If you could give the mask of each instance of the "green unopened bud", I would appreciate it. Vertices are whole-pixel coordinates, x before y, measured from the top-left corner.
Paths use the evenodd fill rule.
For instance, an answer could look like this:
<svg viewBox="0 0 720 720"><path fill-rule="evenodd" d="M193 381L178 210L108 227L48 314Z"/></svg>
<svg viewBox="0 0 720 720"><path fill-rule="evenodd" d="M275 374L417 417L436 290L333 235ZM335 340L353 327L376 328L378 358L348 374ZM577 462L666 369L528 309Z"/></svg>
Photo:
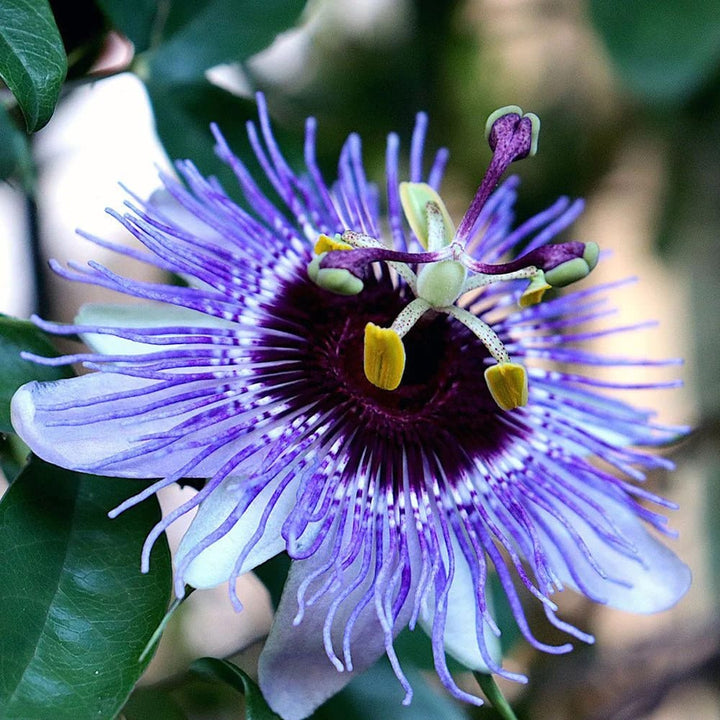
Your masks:
<svg viewBox="0 0 720 720"><path fill-rule="evenodd" d="M582 258L574 258L563 263L550 270L545 271L545 280L553 287L563 287L573 283L587 276L590 272L590 268L587 262Z"/></svg>
<svg viewBox="0 0 720 720"><path fill-rule="evenodd" d="M599 246L594 242L589 242L585 244L585 249L583 255L583 259L588 263L589 269L591 272L597 264L599 256Z"/></svg>
<svg viewBox="0 0 720 720"><path fill-rule="evenodd" d="M327 252L322 252L317 256L308 264L307 269L308 275L312 281L322 288L331 292L342 295L355 295L360 293L364 287L363 281L355 276L348 270L341 268L324 268L320 267L320 263L327 254Z"/></svg>
<svg viewBox="0 0 720 720"><path fill-rule="evenodd" d="M364 282L345 269L339 268L322 269L321 267L317 275L316 283L322 288L340 295L357 295L363 290Z"/></svg>

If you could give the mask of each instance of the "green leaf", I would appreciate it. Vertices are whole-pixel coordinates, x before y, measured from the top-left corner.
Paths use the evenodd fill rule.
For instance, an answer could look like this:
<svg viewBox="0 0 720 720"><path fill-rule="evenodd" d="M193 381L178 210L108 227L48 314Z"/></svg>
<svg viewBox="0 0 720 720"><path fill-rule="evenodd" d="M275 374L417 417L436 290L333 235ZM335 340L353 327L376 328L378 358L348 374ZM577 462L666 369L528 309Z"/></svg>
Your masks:
<svg viewBox="0 0 720 720"><path fill-rule="evenodd" d="M191 670L201 675L221 681L233 687L245 695L246 703L246 720L279 720L279 716L269 708L256 683L245 673L239 668L228 661L209 657L196 660L191 666Z"/></svg>
<svg viewBox="0 0 720 720"><path fill-rule="evenodd" d="M43 356L54 357L58 354L43 332L30 322L0 315L0 432L10 433L14 432L10 420L10 401L15 391L23 384L34 380L51 381L74 376L72 370L67 367L52 367L41 365L21 358L20 351L28 351Z"/></svg>
<svg viewBox="0 0 720 720"><path fill-rule="evenodd" d="M161 688L152 687L146 688L141 687L134 691L123 708L121 717L125 720L187 720L188 717L169 692Z"/></svg>
<svg viewBox="0 0 720 720"><path fill-rule="evenodd" d="M12 434L4 434L0 433L0 470L8 482L11 484L20 473L24 467L30 454L30 450L26 444L22 441L18 435Z"/></svg>
<svg viewBox="0 0 720 720"><path fill-rule="evenodd" d="M403 669L413 689L412 703L408 706L401 705L404 693L387 658L383 657L372 667L352 680L342 691L329 700L313 714L312 720L385 720L390 717L396 720L467 720L468 716L462 707L445 695L432 688L418 670L407 663L403 664Z"/></svg>
<svg viewBox="0 0 720 720"><path fill-rule="evenodd" d="M670 102L684 102L714 75L720 63L720 1L689 2L681 0L590 0L591 16L618 70L630 89L649 101Z"/></svg>
<svg viewBox="0 0 720 720"><path fill-rule="evenodd" d="M98 4L113 27L126 36L133 44L135 53L141 53L149 48L153 37L153 33L157 31L157 23L162 20L163 12L168 3L159 3L155 0L97 0Z"/></svg>
<svg viewBox="0 0 720 720"><path fill-rule="evenodd" d="M4 0L0 5L0 75L15 96L25 117L28 132L34 132L46 124L52 115L67 69L67 61L62 41L47 0Z"/></svg>
<svg viewBox="0 0 720 720"><path fill-rule="evenodd" d="M47 717L51 707L53 720L105 719L115 717L146 665L137 659L166 610L172 574L166 541L156 543L149 575L139 572L140 549L149 530L160 518L157 501L147 500L111 521L106 513L142 486L136 481L77 474L33 458L5 495L0 506L0 545L3 549L3 561L0 565L0 656L0 717L10 720Z"/></svg>
<svg viewBox="0 0 720 720"><path fill-rule="evenodd" d="M295 24L304 5L304 0L245 0L241 4L234 0L211 0L199 3L195 0L177 0L170 5L166 20L160 32L162 40L153 50L150 60L150 77L165 82L194 80L202 77L207 69L222 63L244 60L268 46L277 35Z"/></svg>
<svg viewBox="0 0 720 720"><path fill-rule="evenodd" d="M6 180L17 176L26 192L32 188L34 175L32 160L29 146L26 134L15 124L4 106L0 104L0 180Z"/></svg>

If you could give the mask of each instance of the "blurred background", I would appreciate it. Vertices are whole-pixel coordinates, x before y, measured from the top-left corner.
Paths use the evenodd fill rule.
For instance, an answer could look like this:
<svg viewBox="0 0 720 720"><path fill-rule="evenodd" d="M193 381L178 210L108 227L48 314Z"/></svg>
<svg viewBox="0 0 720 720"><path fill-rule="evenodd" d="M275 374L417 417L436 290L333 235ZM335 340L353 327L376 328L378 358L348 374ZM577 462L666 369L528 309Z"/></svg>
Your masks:
<svg viewBox="0 0 720 720"><path fill-rule="evenodd" d="M47 318L70 321L81 302L109 299L96 289L61 282L46 271L46 259L97 260L123 272L123 260L75 235L76 227L117 242L126 241L120 227L103 212L106 205L119 209L126 198L119 181L143 198L157 186L157 170L171 168L170 158L193 158L204 173L217 174L232 193L232 181L214 158L208 124L215 119L239 155L248 158L244 122L253 116L252 89L264 90L288 161L300 166L304 116L317 116L319 161L330 178L344 137L360 132L369 176L381 180L387 132L398 131L406 149L417 110L430 113L429 147L448 146L451 156L443 196L455 218L461 217L490 158L483 134L486 115L501 105L516 104L541 116L539 155L512 168L522 177L518 218L523 219L564 195L586 197L587 209L565 239L592 240L611 252L592 275L597 282L638 277L615 293L619 326L655 318L658 326L597 341L605 354L652 358L685 357L684 367L647 369L646 381L682 377L684 389L636 392L636 403L657 409L660 422L693 425L690 437L669 451L678 471L649 477L649 487L681 505L670 520L680 537L671 546L693 568L694 586L677 607L656 617L637 617L594 605L570 593L558 599L566 619L597 636L597 644L558 658L537 654L508 632L506 665L530 674L529 686L501 685L522 720L720 719L720 624L717 599L720 586L720 312L720 3L715 0L621 0L312 0L299 15L299 21L263 50L243 35L245 2L206 0L204 36L179 32L159 45L152 32L159 14L172 12L173 3L144 3L150 25L108 11L111 2L51 2L71 63L59 106L49 124L29 140L3 117L0 126L2 185L0 189L0 312L24 318L37 311ZM255 577L246 577L241 592L247 611L234 615L225 588L193 595L177 614L143 683L125 710L126 718L238 718L238 696L192 685L182 676L189 660L202 654L231 655L250 675L272 616L272 596ZM430 686L408 710L399 706L401 691L383 664L344 691L354 701L319 711L317 717L376 718L493 718L493 710L461 707L440 694L423 639L401 637L402 654ZM263 571L272 586L282 572L282 560ZM168 507L179 502L185 488L162 498ZM459 671L463 685L474 688L472 676ZM268 2L270 14L283 4Z"/></svg>

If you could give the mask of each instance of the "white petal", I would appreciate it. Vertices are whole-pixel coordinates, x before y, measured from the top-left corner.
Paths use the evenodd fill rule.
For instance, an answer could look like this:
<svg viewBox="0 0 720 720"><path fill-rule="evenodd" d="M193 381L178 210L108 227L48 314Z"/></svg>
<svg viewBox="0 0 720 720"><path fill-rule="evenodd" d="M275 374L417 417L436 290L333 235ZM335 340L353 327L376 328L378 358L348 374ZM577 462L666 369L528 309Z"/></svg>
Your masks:
<svg viewBox="0 0 720 720"><path fill-rule="evenodd" d="M261 518L269 500L280 482L276 480L263 489L244 512L232 529L193 559L183 574L183 581L197 588L209 588L229 579L239 555L258 528ZM181 542L176 555L176 563L179 567L190 551L207 536L221 526L243 499L243 479L229 477L204 500ZM286 549L281 532L282 525L295 504L298 480L292 480L274 504L262 534L247 555L238 574L246 572Z"/></svg>
<svg viewBox="0 0 720 720"><path fill-rule="evenodd" d="M548 531L541 530L544 548L561 580L569 586L578 589L581 584L594 599L619 609L640 613L654 613L670 608L686 593L691 581L691 571L674 553L647 531L639 518L621 500L584 485L581 491L592 497L604 510L605 515L637 550L637 558L631 557L611 545L596 532L591 525L567 509L566 514L573 526L583 539L596 562L609 578L604 578L592 567L579 545L559 522L542 510L541 513L547 524Z"/></svg>
<svg viewBox="0 0 720 720"><path fill-rule="evenodd" d="M467 561L458 543L453 536L452 546L455 562L454 574L447 601L447 611L444 634L444 643L446 651L464 665L470 669L486 673L490 671L480 651L475 626L477 610L477 605L474 584ZM502 658L499 638L495 635L488 624L484 622L484 641L491 657L499 666ZM427 593L428 603L421 613L420 622L430 637L435 616L434 603L434 588ZM492 611L489 591L486 597L490 611Z"/></svg>
<svg viewBox="0 0 720 720"><path fill-rule="evenodd" d="M300 625L292 625L298 610L297 593L301 584L314 570L322 565L325 555L320 552L308 559L293 562L291 569L271 631L259 661L259 681L264 696L273 710L286 720L300 720L307 717L322 703L341 689L357 674L371 666L386 651L383 631L372 599L361 611L352 631L351 642L353 669L340 671L329 661L323 642L323 634L326 617L335 596L335 592L325 592L313 605L306 607ZM331 634L333 646L339 658L342 659L342 640L349 615L367 590L368 583L364 582L342 605L335 618ZM413 573L412 588L393 628L395 636L410 620L415 592L415 573ZM362 564L361 552L348 571L352 577ZM398 700L402 700L402 692L398 684Z"/></svg>
<svg viewBox="0 0 720 720"><path fill-rule="evenodd" d="M151 392L158 382L114 373L97 372L75 378L45 383L32 382L21 387L14 395L11 406L12 422L17 433L37 455L54 464L74 470L113 476L143 478L164 477L182 469L203 449L203 441L209 445L219 426L212 426L193 436L198 442L198 448L173 444L153 450L145 436L157 433L167 433L175 426L192 416L194 411L162 414L178 390L172 388ZM215 473L232 454L241 450L242 444L236 440L185 472L185 476L208 477ZM139 412L146 395L159 406L153 410ZM117 397L124 393L137 393L129 397Z"/></svg>
<svg viewBox="0 0 720 720"><path fill-rule="evenodd" d="M164 303L144 303L140 304L86 304L81 307L75 319L76 324L102 327L135 328L155 328L185 326L189 327L230 328L234 326L232 322L213 317L197 311ZM93 351L108 355L120 354L133 355L172 349L176 346L136 342L108 334L82 333L81 338Z"/></svg>

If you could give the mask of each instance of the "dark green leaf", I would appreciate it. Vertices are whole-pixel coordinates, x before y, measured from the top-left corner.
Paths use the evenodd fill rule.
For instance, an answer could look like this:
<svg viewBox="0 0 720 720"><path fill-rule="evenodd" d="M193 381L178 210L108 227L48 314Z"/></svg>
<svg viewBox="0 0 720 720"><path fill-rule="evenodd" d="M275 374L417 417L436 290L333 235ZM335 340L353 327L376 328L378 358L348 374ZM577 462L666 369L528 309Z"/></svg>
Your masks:
<svg viewBox="0 0 720 720"><path fill-rule="evenodd" d="M720 63L720 2L716 0L689 3L684 0L591 0L591 12L594 23L601 35L619 72L632 91L651 101L683 102L699 89L717 70Z"/></svg>
<svg viewBox="0 0 720 720"><path fill-rule="evenodd" d="M111 521L106 513L142 486L136 481L76 474L33 459L7 492L0 505L0 546L3 550L3 561L0 565L0 652L0 716L8 720L48 717L50 707L53 720L108 719L116 715L146 665L137 659L163 615L169 598L171 575L169 551L164 539L154 547L150 574L142 575L139 570L140 549L149 530L160 518L157 501L147 500Z"/></svg>
<svg viewBox="0 0 720 720"><path fill-rule="evenodd" d="M33 380L50 381L73 376L72 370L66 367L48 367L20 358L21 351L29 351L42 356L54 357L59 355L44 334L30 322L0 315L0 432L11 433L13 429L10 423L10 401L15 391L22 385Z"/></svg>
<svg viewBox="0 0 720 720"><path fill-rule="evenodd" d="M149 48L153 37L153 33L158 31L158 24L163 23L163 13L167 13L170 3L159 3L155 0L97 0L98 4L114 28L126 36L133 44L136 53L141 53Z"/></svg>
<svg viewBox="0 0 720 720"><path fill-rule="evenodd" d="M246 720L278 720L279 716L269 708L256 683L245 673L239 668L228 661L209 657L204 657L192 663L191 670L201 675L219 680L233 687L245 695L246 703Z"/></svg>
<svg viewBox="0 0 720 720"><path fill-rule="evenodd" d="M18 435L12 434L4 434L0 433L0 469L6 480L11 484L20 473L26 464L30 451L27 445L22 441Z"/></svg>
<svg viewBox="0 0 720 720"><path fill-rule="evenodd" d="M200 79L207 69L222 63L244 60L268 46L277 35L295 24L304 5L304 0L244 0L243 4L232 0L211 0L199 3L195 0L178 0L170 5L166 21L161 31L162 41L154 48L150 62L150 78L165 83Z"/></svg>
<svg viewBox="0 0 720 720"><path fill-rule="evenodd" d="M165 689L149 687L151 688L139 688L132 693L122 711L122 719L127 720L187 720L187 716L175 699Z"/></svg>
<svg viewBox="0 0 720 720"><path fill-rule="evenodd" d="M408 706L401 705L404 693L387 658L383 657L373 667L354 678L348 686L318 709L312 716L313 720L386 720L390 718L399 720L467 720L467 715L463 709L449 698L432 688L417 669L407 664L402 666L413 689L412 703Z"/></svg>
<svg viewBox="0 0 720 720"><path fill-rule="evenodd" d="M0 105L0 180L6 180L12 177L18 178L25 189L29 190L33 184L32 160L26 134L15 124L4 106Z"/></svg>
<svg viewBox="0 0 720 720"><path fill-rule="evenodd" d="M47 123L53 113L67 69L67 61L62 41L47 0L4 0L0 5L0 75L15 96L24 114L28 131L33 132Z"/></svg>

